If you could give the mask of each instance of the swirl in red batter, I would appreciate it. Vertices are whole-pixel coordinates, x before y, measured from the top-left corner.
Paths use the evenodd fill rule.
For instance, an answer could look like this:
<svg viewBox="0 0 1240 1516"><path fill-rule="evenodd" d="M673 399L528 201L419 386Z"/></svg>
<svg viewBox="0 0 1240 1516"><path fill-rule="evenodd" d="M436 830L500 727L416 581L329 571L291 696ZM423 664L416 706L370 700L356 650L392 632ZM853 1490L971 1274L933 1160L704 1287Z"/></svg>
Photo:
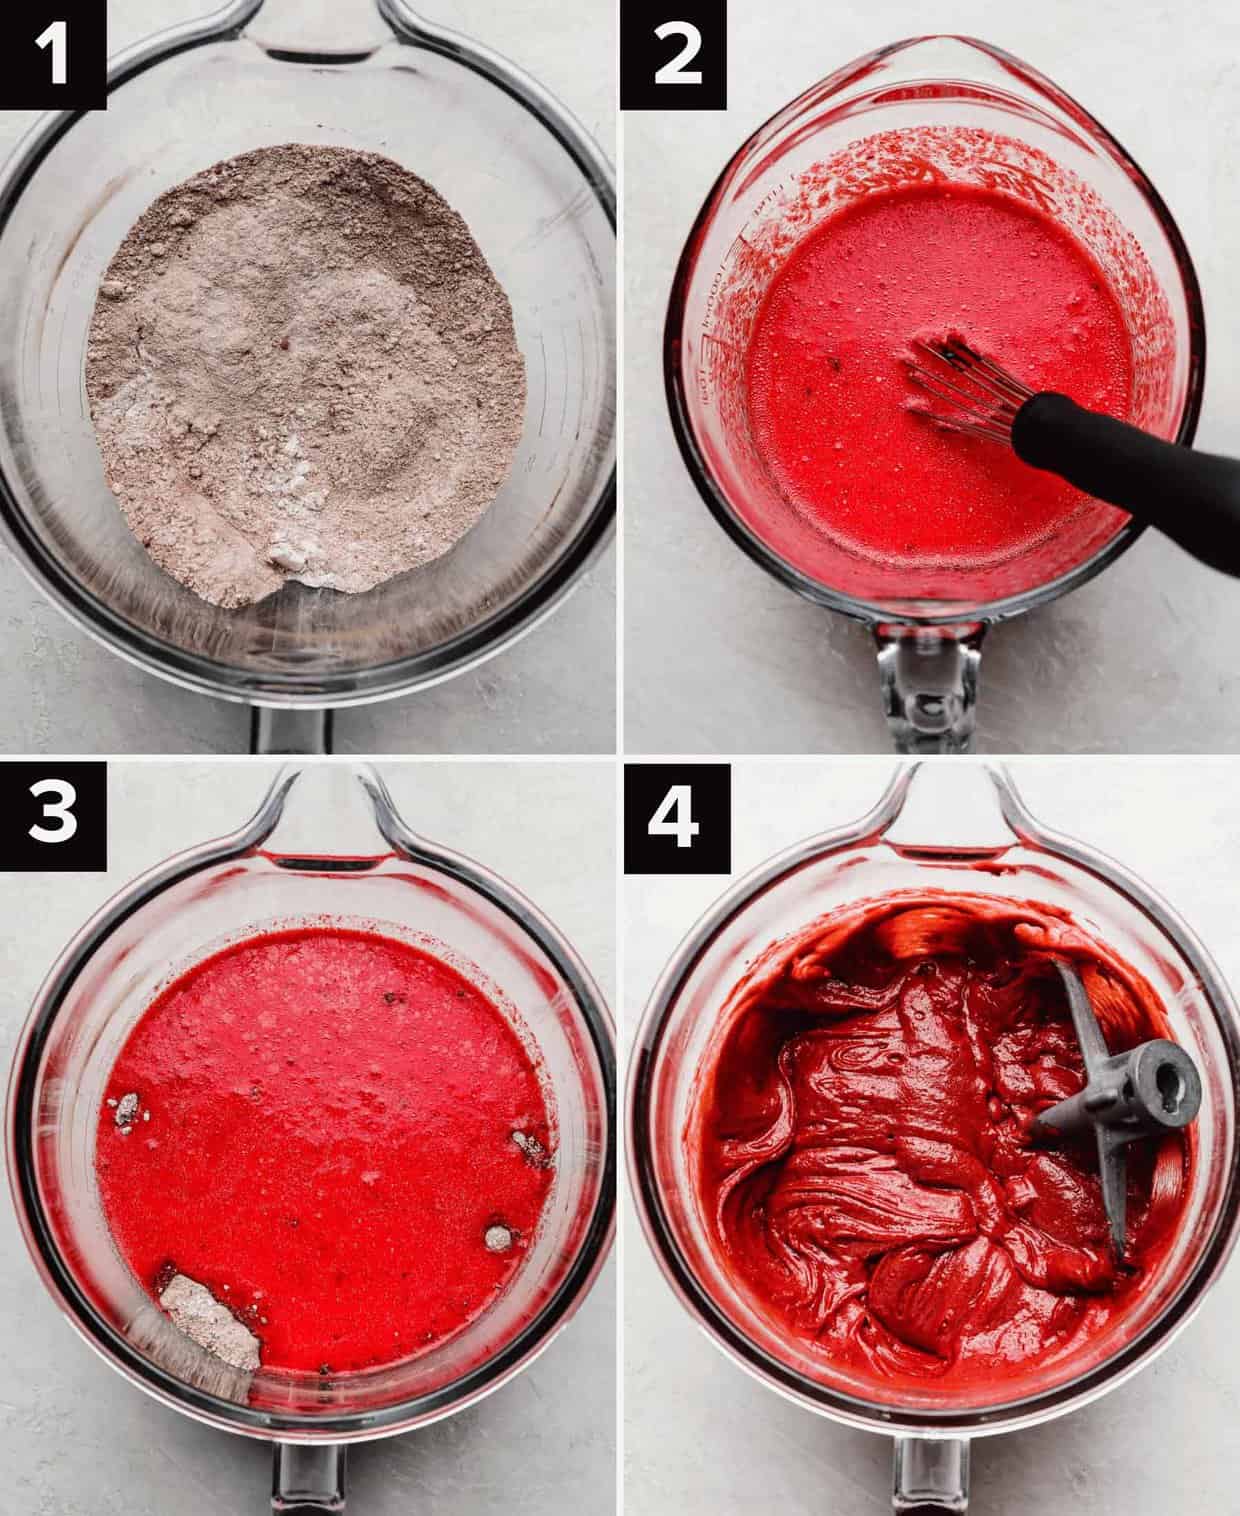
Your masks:
<svg viewBox="0 0 1240 1516"><path fill-rule="evenodd" d="M734 992L699 1075L685 1139L703 1216L723 1267L763 1316L777 1318L824 1366L871 1385L880 1398L929 1383L965 1391L1011 1383L1023 1366L1069 1358L1121 1316L1155 1270L1181 1219L1192 1156L1191 1139L1177 1134L1128 1150L1128 1246L1122 1263L1112 1255L1091 1142L1053 1144L1030 1135L1033 1116L1082 1087L1083 1066L1053 955L1076 962L1112 1052L1169 1032L1164 1012L1150 984L1104 946L1051 907L927 891L886 896L831 914L769 949Z"/></svg>

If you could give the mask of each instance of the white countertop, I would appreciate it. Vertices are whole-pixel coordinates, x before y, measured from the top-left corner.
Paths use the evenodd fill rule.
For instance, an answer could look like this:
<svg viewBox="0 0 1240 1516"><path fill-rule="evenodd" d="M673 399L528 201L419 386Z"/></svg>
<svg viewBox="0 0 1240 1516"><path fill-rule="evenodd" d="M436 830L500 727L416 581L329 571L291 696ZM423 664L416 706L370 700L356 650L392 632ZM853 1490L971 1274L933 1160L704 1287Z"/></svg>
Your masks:
<svg viewBox="0 0 1240 1516"><path fill-rule="evenodd" d="M879 1516L890 1510L891 1443L881 1436L846 1429L787 1402L732 1365L694 1324L661 1277L629 1203L624 1225L626 1503L633 1516L707 1516L715 1512L774 1511L783 1516ZM980 1440L973 1449L973 1510L979 1516L1028 1516L1034 1512L1072 1512L1074 1516L1166 1516L1236 1512L1235 1427L1240 1405L1240 1375L1235 1346L1240 1316L1240 1261L1233 1259L1192 1323L1152 1365L1092 1406L1037 1429ZM1197 931L1232 985L1240 985L1240 879L1232 850L1240 829L1240 792L1234 760L1181 763L1139 759L1123 764L1085 759L1070 763L1030 760L1012 764L1015 780L1034 815L1050 827L1084 839L1133 869L1171 902ZM855 820L876 801L892 769L886 762L838 760L815 764L734 764L734 866L739 874L810 833ZM645 995L680 940L729 882L720 877L632 877L625 882L625 1030L631 1040Z"/></svg>
<svg viewBox="0 0 1240 1516"><path fill-rule="evenodd" d="M521 641L474 670L415 695L340 712L335 729L337 752L587 753L615 751L615 554L610 547L556 612ZM9 553L0 547L0 706L5 712L0 749L7 752L244 753L249 747L249 714L244 708L183 691L120 660L73 626L25 576ZM428 17L481 38L523 66L571 107L613 160L616 156L611 8L606 0L568 7L551 6L547 0L512 0L499 8L479 0L430 0L419 8ZM107 0L112 53L162 28L218 10L213 0ZM0 160L5 157L36 115L0 109ZM306 12L331 7L332 0L296 0Z"/></svg>
<svg viewBox="0 0 1240 1516"><path fill-rule="evenodd" d="M677 452L666 412L660 354L665 307L680 248L716 175L748 134L792 97L848 61L889 42L933 31L969 34L994 42L1042 71L1079 100L1130 150L1167 201L1190 248L1204 291L1209 352L1199 447L1240 455L1240 299L1235 274L1240 217L1234 170L1240 158L1240 13L1230 0L1205 0L1190 13L1166 0L1018 3L1013 0L873 0L863 5L825 7L810 0L731 6L728 112L629 114L624 118L626 748L632 752L869 752L889 750L869 630L799 599L733 546L702 504ZM1240 632L1240 587L1149 532L1121 560L1081 590L989 634L982 664L977 748L987 752L1234 751L1240 748L1240 690L1234 649Z"/></svg>
<svg viewBox="0 0 1240 1516"><path fill-rule="evenodd" d="M38 1281L7 1198L0 1205L0 1347L5 1373L0 1395L0 1516L255 1516L269 1509L270 1453L265 1445L212 1430L155 1403L103 1364L72 1331ZM420 1432L351 1449L349 1509L363 1516L404 1516L422 1510L441 1516L570 1516L613 1512L615 1488L615 1269L609 1261L575 1318L534 1364L483 1402ZM433 764L380 766L398 806L412 826L488 864L530 896L573 941L610 999L614 983L614 783L609 764ZM133 876L181 848L234 829L251 813L266 789L273 766L250 760L242 764L110 765L111 869L107 875L0 874L0 915L11 928L0 934L0 1053L5 1069L32 997L55 957L90 913Z"/></svg>

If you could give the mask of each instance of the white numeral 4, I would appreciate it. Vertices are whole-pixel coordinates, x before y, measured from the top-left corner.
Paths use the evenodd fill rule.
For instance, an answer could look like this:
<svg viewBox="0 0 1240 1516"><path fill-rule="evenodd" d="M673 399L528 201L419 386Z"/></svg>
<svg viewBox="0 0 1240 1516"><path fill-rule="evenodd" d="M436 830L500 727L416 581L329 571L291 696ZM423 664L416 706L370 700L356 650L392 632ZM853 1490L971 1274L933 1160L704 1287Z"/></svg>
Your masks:
<svg viewBox="0 0 1240 1516"><path fill-rule="evenodd" d="M652 836L675 836L677 848L688 848L700 831L700 825L691 819L692 792L689 784L672 785L657 808L648 825L648 833Z"/></svg>

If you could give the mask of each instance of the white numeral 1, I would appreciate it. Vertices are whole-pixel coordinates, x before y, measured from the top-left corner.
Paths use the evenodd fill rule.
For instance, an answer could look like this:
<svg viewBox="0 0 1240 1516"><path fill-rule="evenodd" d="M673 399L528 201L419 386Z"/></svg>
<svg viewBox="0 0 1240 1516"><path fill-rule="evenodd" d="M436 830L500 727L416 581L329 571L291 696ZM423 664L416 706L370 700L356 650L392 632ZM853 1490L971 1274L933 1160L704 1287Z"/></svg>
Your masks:
<svg viewBox="0 0 1240 1516"><path fill-rule="evenodd" d="M49 25L36 40L36 44L41 50L51 46L52 60L52 83L60 86L67 82L67 25L65 21L55 21Z"/></svg>
<svg viewBox="0 0 1240 1516"><path fill-rule="evenodd" d="M700 30L691 23L683 21L670 21L655 28L655 36L661 41L670 36L680 37L685 45L678 54L655 73L655 84L702 84L702 74L700 70L686 70L685 66L693 60L701 50L702 38Z"/></svg>
<svg viewBox="0 0 1240 1516"><path fill-rule="evenodd" d="M30 827L28 835L40 843L59 843L68 841L74 836L78 828L78 820L70 811L77 799L75 787L65 779L47 778L37 782L30 787L30 793L36 797L52 792L58 798L44 803L43 812L44 819L57 822L56 828L52 829L37 825Z"/></svg>
<svg viewBox="0 0 1240 1516"><path fill-rule="evenodd" d="M677 848L689 848L693 838L700 833L700 825L691 819L692 794L690 784L672 785L657 808L648 825L648 833L652 836L675 836Z"/></svg>

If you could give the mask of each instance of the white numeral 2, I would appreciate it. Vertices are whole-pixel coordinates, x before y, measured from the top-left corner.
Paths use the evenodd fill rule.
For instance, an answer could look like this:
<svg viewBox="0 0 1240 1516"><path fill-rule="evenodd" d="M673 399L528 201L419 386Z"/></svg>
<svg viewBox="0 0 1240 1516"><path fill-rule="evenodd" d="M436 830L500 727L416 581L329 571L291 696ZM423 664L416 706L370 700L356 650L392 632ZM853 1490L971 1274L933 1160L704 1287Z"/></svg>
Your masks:
<svg viewBox="0 0 1240 1516"><path fill-rule="evenodd" d="M57 795L56 800L45 802L43 809L44 819L58 823L54 830L37 824L29 829L28 835L40 843L57 843L66 842L74 836L78 828L78 820L70 811L77 799L75 787L64 779L48 778L39 781L30 787L30 793L37 797L50 793Z"/></svg>
<svg viewBox="0 0 1240 1516"><path fill-rule="evenodd" d="M675 836L677 848L689 848L693 838L700 833L700 825L691 819L692 792L689 784L679 784L671 786L654 813L648 825L648 833L652 836Z"/></svg>
<svg viewBox="0 0 1240 1516"><path fill-rule="evenodd" d="M51 46L52 62L52 83L60 86L67 82L67 25L65 21L55 21L49 25L36 40L36 44L41 50Z"/></svg>
<svg viewBox="0 0 1240 1516"><path fill-rule="evenodd" d="M702 84L702 74L700 70L685 71L685 66L693 60L701 50L702 39L700 30L693 24L682 21L670 21L655 28L655 35L661 41L670 36L677 36L684 40L684 46L678 54L655 73L654 79L656 84Z"/></svg>

